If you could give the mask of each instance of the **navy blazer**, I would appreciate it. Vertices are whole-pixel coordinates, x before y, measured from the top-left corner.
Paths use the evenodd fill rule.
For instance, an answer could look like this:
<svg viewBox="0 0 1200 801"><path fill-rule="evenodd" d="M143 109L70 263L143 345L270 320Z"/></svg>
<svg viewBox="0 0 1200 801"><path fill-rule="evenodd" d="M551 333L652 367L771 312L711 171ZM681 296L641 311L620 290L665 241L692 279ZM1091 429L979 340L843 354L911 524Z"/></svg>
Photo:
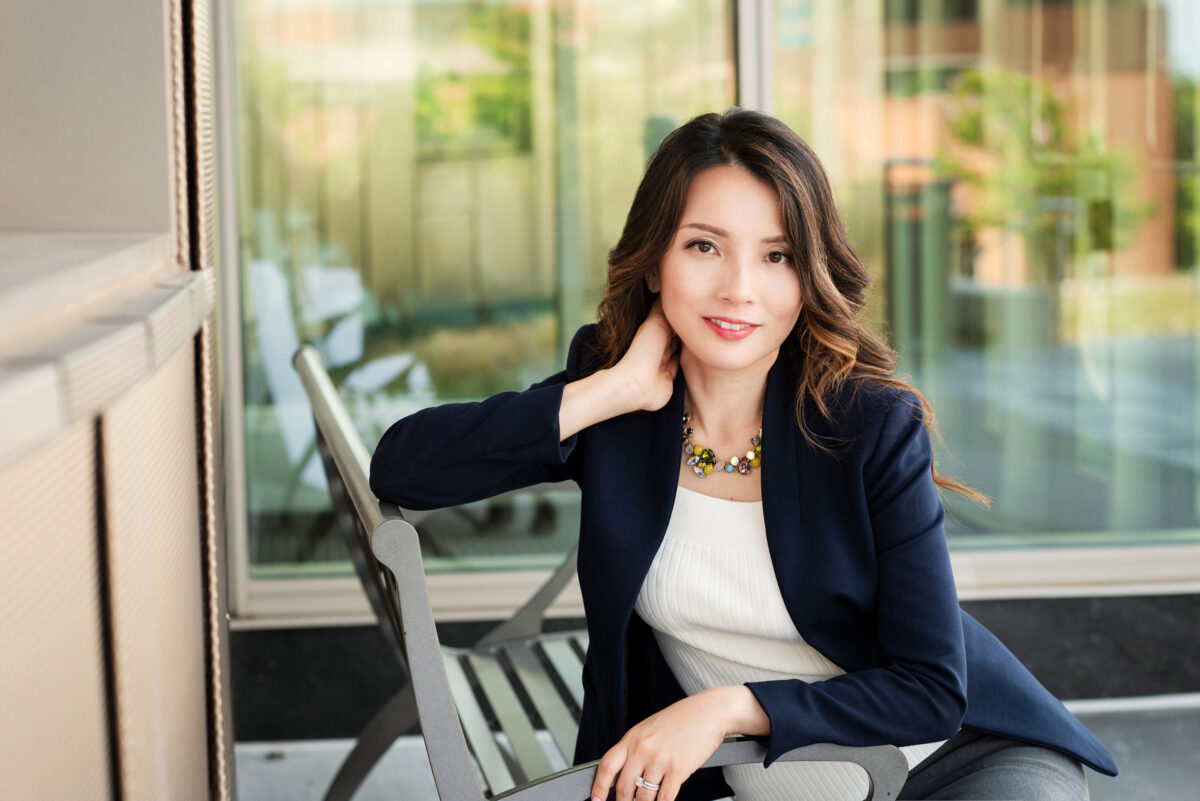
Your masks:
<svg viewBox="0 0 1200 801"><path fill-rule="evenodd" d="M770 719L766 766L789 749L821 741L855 746L926 743L949 737L963 727L1065 751L1101 773L1116 775L1116 766L1104 746L983 626L959 608L943 527L944 510L930 473L932 450L915 394L876 384L835 401L835 423L813 427L817 434L848 442L834 457L810 445L794 420L794 381L781 357L769 370L763 415L763 508L769 551L786 608L803 639L847 672L813 684L794 678L746 683ZM564 385L594 371L593 325L586 325L573 338L564 370L522 392L504 392L477 403L448 404L419 411L390 426L371 459L371 488L380 498L414 510L461 504L539 482L574 479L582 489L578 571L590 640L583 673L585 697L574 762L598 759L635 723L684 696L647 626L634 611L635 600L669 522L679 478L684 381L680 371L670 400L660 411L628 413L591 426L560 443L558 416ZM712 768L686 782L681 800L732 794Z"/></svg>

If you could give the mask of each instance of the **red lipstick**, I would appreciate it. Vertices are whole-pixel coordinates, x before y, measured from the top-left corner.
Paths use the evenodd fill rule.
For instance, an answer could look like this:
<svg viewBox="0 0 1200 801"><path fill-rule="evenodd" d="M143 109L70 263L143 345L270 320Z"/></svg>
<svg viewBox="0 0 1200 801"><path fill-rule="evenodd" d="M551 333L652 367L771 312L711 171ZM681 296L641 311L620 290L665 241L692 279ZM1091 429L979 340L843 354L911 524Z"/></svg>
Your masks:
<svg viewBox="0 0 1200 801"><path fill-rule="evenodd" d="M738 340L743 339L751 334L757 326L746 321L723 317L705 317L705 323L718 335L729 340Z"/></svg>

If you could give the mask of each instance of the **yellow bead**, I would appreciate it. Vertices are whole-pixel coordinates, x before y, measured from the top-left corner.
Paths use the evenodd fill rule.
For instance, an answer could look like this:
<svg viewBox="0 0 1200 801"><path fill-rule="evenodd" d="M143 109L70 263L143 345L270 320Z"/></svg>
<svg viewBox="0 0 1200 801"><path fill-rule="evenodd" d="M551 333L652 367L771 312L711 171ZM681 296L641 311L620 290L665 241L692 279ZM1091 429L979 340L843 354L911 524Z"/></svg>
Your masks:
<svg viewBox="0 0 1200 801"><path fill-rule="evenodd" d="M713 471L713 465L707 464L704 467L704 471L705 475L710 475Z"/></svg>
<svg viewBox="0 0 1200 801"><path fill-rule="evenodd" d="M736 466L738 463L739 459L740 458L736 456L732 456L729 460L729 464Z"/></svg>
<svg viewBox="0 0 1200 801"><path fill-rule="evenodd" d="M752 458L750 462L751 466L756 468L760 466L761 462L761 458Z"/></svg>

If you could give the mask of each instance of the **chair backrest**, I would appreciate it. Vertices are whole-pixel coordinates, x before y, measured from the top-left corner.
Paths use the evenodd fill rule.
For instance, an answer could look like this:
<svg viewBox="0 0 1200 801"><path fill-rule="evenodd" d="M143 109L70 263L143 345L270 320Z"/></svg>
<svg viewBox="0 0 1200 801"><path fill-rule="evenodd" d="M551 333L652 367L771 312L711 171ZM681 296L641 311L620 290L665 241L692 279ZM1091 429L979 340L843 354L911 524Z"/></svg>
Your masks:
<svg viewBox="0 0 1200 801"><path fill-rule="evenodd" d="M410 675L421 727L439 798L467 801L482 801L483 796L475 779L469 751L455 708L430 607L418 534L396 506L378 501L369 488L369 454L321 362L320 354L309 345L298 349L293 360L312 405L318 443L338 512L339 522L363 586L387 636Z"/></svg>

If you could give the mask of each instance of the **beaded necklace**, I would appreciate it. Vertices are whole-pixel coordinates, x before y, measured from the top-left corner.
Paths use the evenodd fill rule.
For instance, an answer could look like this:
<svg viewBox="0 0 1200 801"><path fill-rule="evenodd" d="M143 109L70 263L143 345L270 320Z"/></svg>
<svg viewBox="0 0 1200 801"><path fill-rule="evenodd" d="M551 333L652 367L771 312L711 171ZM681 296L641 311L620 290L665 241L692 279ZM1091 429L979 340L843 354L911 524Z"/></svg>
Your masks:
<svg viewBox="0 0 1200 801"><path fill-rule="evenodd" d="M683 416L682 441L684 453L689 455L687 462L698 476L705 477L718 470L728 473L736 472L742 475L749 475L752 468L761 467L762 443L762 429L758 429L758 434L751 438L752 447L742 456L732 456L727 460L717 460L713 451L707 448L693 445L690 438L694 431L688 424L691 419L690 413L685 410Z"/></svg>

